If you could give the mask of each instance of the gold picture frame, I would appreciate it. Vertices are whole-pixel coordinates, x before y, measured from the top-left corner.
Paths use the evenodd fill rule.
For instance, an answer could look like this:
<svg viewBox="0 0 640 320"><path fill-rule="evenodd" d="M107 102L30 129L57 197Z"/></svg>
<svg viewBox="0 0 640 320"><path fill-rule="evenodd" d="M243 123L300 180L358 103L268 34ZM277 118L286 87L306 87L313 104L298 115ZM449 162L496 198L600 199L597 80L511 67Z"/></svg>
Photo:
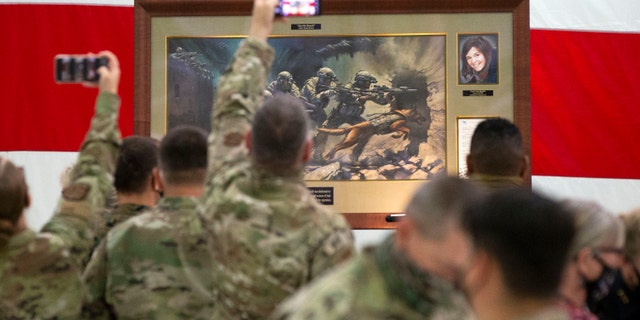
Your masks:
<svg viewBox="0 0 640 320"><path fill-rule="evenodd" d="M456 119L461 116L471 117L492 114L511 119L518 125L522 132L526 150L530 153L529 48L529 0L482 0L471 2L460 0L446 0L426 1L417 0L397 1L372 0L364 1L323 0L322 15L314 18L290 18L286 24L278 24L273 34L282 35L309 36L315 34L343 35L362 34L399 34L434 33L446 35L446 72L444 100L446 105L444 130L445 148L444 170L450 174L457 174L457 144ZM241 36L247 26L252 4L250 0L197 1L192 0L136 0L134 4L135 18L135 71L134 124L135 134L161 136L166 125L166 68L166 38L172 36ZM386 221L386 216L401 212L415 189L423 180L394 180L390 181L307 181L310 187L331 191L333 209L343 213L354 229L379 229L394 228L395 224ZM459 85L457 76L458 56L457 35L466 33L499 33L500 45L500 82L496 85L469 84ZM319 23L320 31L313 30Z"/></svg>

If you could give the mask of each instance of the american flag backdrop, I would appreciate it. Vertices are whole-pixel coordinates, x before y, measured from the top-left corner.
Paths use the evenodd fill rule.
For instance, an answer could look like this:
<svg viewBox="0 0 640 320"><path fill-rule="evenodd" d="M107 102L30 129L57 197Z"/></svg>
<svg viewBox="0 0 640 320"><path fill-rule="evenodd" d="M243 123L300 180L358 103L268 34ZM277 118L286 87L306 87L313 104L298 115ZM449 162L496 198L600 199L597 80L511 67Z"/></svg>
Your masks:
<svg viewBox="0 0 640 320"><path fill-rule="evenodd" d="M640 206L640 132L640 89L635 80L640 74L640 0L530 0L531 24L531 106L532 182L533 188L557 197L569 196L594 199L616 213ZM0 1L0 26L3 35L0 50L0 96L2 100L2 112L0 118L0 155L7 156L25 168L33 202L27 214L27 222L36 230L49 218L59 192L59 176L66 166L70 165L87 129L97 91L72 85L56 85L53 80L53 57L59 53L84 53L88 51L112 50L120 59L123 72L120 89L122 104L120 125L124 136L133 134L133 91L134 23L133 0L36 0Z"/></svg>

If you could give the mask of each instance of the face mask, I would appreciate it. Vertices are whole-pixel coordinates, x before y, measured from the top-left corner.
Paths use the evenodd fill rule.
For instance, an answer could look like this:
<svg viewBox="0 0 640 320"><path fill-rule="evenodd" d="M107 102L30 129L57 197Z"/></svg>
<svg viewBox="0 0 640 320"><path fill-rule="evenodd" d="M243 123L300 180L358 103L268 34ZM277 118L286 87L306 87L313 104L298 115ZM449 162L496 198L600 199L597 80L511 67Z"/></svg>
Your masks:
<svg viewBox="0 0 640 320"><path fill-rule="evenodd" d="M594 280L586 280L585 284L588 295L588 299L594 302L602 300L606 296L608 295L615 281L616 277L617 270L609 267L598 255L595 255L595 258L602 267L603 270L598 278Z"/></svg>

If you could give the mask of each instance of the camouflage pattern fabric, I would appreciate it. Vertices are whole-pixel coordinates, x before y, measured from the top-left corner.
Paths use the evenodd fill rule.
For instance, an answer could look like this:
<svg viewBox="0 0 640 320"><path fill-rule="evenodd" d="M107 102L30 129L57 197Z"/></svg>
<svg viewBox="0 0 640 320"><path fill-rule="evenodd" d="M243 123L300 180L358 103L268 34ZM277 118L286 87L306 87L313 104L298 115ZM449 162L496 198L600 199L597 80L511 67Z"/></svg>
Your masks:
<svg viewBox="0 0 640 320"><path fill-rule="evenodd" d="M313 282L282 303L270 319L304 319L308 320L319 319L325 320L340 319L423 319L454 320L475 319L463 295L447 281L419 270L402 254L393 248L392 236L378 246L365 248L361 255Z"/></svg>
<svg viewBox="0 0 640 320"><path fill-rule="evenodd" d="M0 253L0 319L74 319L79 317L82 300L85 292L81 279L81 273L93 247L96 223L103 212L108 195L112 193L112 181L121 139L117 121L120 102L118 95L108 93L99 93L96 103L96 110L89 130L80 149L77 161L71 174L69 185L65 187L53 216L40 233L27 230L11 239L8 249Z"/></svg>
<svg viewBox="0 0 640 320"><path fill-rule="evenodd" d="M266 318L279 302L303 285L333 266L351 256L353 252L353 237L349 226L341 215L333 212L319 204L306 188L301 173L290 177L281 177L259 171L252 167L243 143L243 138L257 107L261 104L268 71L273 59L273 49L250 38L241 44L229 69L220 80L212 114L212 130L209 140L209 166L204 198L206 218L210 220L213 236L213 256L215 263L215 282L218 288L214 319L257 319Z"/></svg>
<svg viewBox="0 0 640 320"><path fill-rule="evenodd" d="M213 290L211 276L210 251L208 234L197 211L198 199L186 197L166 197L161 199L153 210L129 219L113 228L98 248L84 274L84 278L88 286L89 296L84 312L85 318L107 318L111 316L120 319L209 319L213 308Z"/></svg>
<svg viewBox="0 0 640 320"><path fill-rule="evenodd" d="M117 204L112 208L106 211L104 218L104 223L97 231L96 237L98 244L112 228L121 223L132 217L137 216L152 209L145 205L130 203L125 203L123 204Z"/></svg>

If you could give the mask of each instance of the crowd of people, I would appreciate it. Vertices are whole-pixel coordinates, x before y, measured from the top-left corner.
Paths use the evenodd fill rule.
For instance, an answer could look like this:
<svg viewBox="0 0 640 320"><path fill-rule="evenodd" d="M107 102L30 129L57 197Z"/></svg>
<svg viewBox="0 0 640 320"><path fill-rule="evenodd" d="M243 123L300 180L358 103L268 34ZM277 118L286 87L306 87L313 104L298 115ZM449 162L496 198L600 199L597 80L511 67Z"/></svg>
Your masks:
<svg viewBox="0 0 640 320"><path fill-rule="evenodd" d="M226 73L220 78L212 113L210 134L189 125L172 128L159 142L147 137L133 136L121 139L118 127L120 69L117 57L107 50L97 55L108 57L108 65L99 68L98 94L91 125L66 180L53 218L37 233L26 226L24 212L31 201L22 168L0 157L0 319L477 319L481 320L640 319L640 210L619 215L608 211L596 203L578 199L554 200L523 186L530 167L519 129L507 119L493 118L481 122L474 132L467 161L468 179L445 175L423 183L410 199L394 233L378 244L356 253L352 231L342 215L319 203L307 189L302 175L304 164L313 157L309 116L300 98L276 93L265 99L266 80L273 60L273 49L266 43L275 23L273 10L278 0L255 0L248 36L239 47ZM287 84L291 75L281 74L278 80Z"/></svg>

